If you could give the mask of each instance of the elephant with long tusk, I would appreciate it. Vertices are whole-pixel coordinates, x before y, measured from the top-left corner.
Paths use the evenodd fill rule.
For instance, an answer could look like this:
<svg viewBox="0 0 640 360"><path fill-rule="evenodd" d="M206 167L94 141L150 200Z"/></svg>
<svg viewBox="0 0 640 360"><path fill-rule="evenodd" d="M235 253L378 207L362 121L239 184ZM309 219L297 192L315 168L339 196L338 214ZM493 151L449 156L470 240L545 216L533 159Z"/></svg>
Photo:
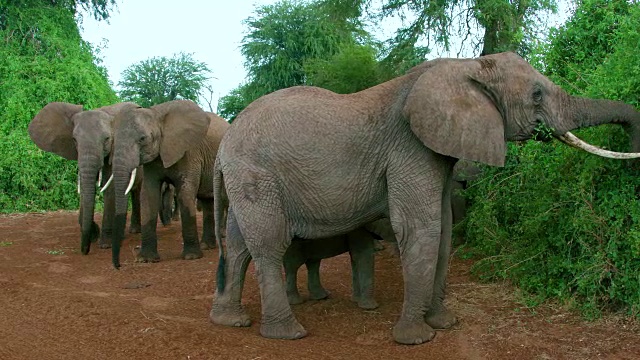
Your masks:
<svg viewBox="0 0 640 360"><path fill-rule="evenodd" d="M77 190L80 195L80 207L79 222L81 229L81 254L89 254L91 243L100 237L99 244L100 248L110 248L112 241L112 221L115 211L114 190L108 191L104 194L104 207L102 223L102 232L94 220L96 185L104 190L109 184L102 184L103 180L111 176L111 161L113 138L113 120L115 115L125 109L139 106L129 102L119 103L83 112L82 106L63 102L52 102L43 107L29 124L28 131L31 138L40 149L53 153L70 160L78 160L78 179ZM140 232L139 187L132 193L133 211L129 232Z"/></svg>
<svg viewBox="0 0 640 360"><path fill-rule="evenodd" d="M215 247L213 216L213 166L219 143L229 124L219 116L204 111L194 102L187 100L174 100L146 108L131 108L118 114L115 120L113 171L113 186L115 190L116 213L114 219L114 238L112 250L112 260L114 267L120 268L120 244L123 239L127 207L127 195L138 172L135 168L142 167L144 175L142 190L143 197L141 215L142 231L140 251L137 255L136 262L157 262L160 258L157 249L157 237L156 230L158 214L161 208L161 187L163 182L174 186L178 199L182 227L183 247L182 258L188 260L203 257L202 248L206 249ZM202 243L199 242L196 220L196 198L203 206L203 226Z"/></svg>
<svg viewBox="0 0 640 360"><path fill-rule="evenodd" d="M402 311L392 331L394 340L403 344L421 344L435 337L434 329L451 327L458 318L443 305L451 242L452 216L450 203L454 164L461 159L497 166L504 166L508 141L520 141L532 138L542 124L556 138L568 144L614 158L640 158L640 112L630 105L617 101L581 98L569 95L515 53L500 53L472 59L437 59L417 65L402 76L353 94L338 94L317 87L299 86L275 91L254 101L239 114L220 145L214 176L216 231L218 235L222 210L218 194L226 192L229 204L226 244L226 251L220 251L217 286L210 314L211 322L231 326L250 326L251 320L240 304L245 275L250 260L254 261L260 287L262 308L261 335L270 338L295 339L306 336L307 332L291 311L281 271L282 259L293 238L322 239L349 232L377 219L390 218L399 248L405 293ZM632 136L632 154L614 153L586 145L574 139L570 130L609 123L621 124Z"/></svg>

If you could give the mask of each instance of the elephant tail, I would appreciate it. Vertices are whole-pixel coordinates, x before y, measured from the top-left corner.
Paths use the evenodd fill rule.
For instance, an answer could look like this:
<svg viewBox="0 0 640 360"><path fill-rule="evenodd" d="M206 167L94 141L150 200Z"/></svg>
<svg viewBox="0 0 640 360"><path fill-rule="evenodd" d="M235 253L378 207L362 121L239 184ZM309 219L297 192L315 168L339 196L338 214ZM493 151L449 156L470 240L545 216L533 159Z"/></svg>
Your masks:
<svg viewBox="0 0 640 360"><path fill-rule="evenodd" d="M219 253L219 261L217 271L217 288L219 293L222 294L225 287L225 251L222 245L222 233L221 229L223 220L223 213L226 207L228 213L228 200L223 181L223 174L220 165L220 161L217 155L214 166L214 175L213 179L214 185L214 205L215 235L217 241Z"/></svg>

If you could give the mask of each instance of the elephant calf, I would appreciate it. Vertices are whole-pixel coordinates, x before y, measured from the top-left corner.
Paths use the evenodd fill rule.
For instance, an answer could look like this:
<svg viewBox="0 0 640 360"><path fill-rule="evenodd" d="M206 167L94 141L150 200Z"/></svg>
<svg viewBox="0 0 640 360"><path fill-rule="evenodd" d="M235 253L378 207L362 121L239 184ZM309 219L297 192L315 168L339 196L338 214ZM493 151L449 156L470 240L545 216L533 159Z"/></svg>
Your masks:
<svg viewBox="0 0 640 360"><path fill-rule="evenodd" d="M311 240L296 238L292 241L285 254L283 260L285 270L287 287L287 296L290 304L301 304L303 300L298 291L297 284L297 271L304 263L308 271L308 287L310 299L318 300L327 298L329 294L321 285L319 272L321 260L339 255L346 252L350 252L352 271L352 300L364 309L374 309L379 306L373 297L374 253L374 236L363 228L359 228L347 234L324 239L317 239Z"/></svg>

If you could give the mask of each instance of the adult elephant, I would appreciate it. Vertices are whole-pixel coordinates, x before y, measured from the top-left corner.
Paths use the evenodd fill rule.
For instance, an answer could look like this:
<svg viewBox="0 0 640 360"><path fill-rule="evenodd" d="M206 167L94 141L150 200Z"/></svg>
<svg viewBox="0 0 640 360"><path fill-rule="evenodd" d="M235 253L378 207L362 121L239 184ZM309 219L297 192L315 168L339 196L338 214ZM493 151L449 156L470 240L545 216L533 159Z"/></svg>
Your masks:
<svg viewBox="0 0 640 360"><path fill-rule="evenodd" d="M143 199L141 207L141 221L142 225L141 248L136 260L140 262L157 262L160 258L157 249L157 215L161 205L160 188L163 181L173 185L177 193L182 227L183 247L182 258L187 259L194 259L202 257L202 251L198 243L198 234L196 224L196 198L202 203L203 213L203 242L208 247L215 247L213 205L213 167L219 144L222 137L229 125L224 119L212 113L205 112L194 102L187 100L174 100L146 108L130 108L118 114L115 121L113 172L116 197L116 212L114 222L114 240L112 250L112 261L116 268L120 268L119 255L121 242L123 238L127 207L126 195L129 191L129 187L136 177L134 169L142 164L144 170L143 191Z"/></svg>
<svg viewBox="0 0 640 360"><path fill-rule="evenodd" d="M282 257L294 236L308 239L323 238L348 232L374 220L389 216L398 241L404 278L404 301L400 318L393 328L393 339L402 344L419 344L434 338L434 328L447 328L457 320L443 305L447 267L451 239L451 192L452 170L458 158L503 167L506 154L506 141L529 139L542 125L547 127L553 136L571 144L582 144L569 131L573 129L607 123L626 124L634 136L633 149L639 149L640 115L632 106L616 101L587 99L570 96L514 53L501 53L473 59L439 59L422 63L404 75L358 93L342 95L314 87L293 87L274 92L257 99L240 113L225 136L219 150L213 186L219 191L223 182L229 199L226 256L222 251L218 271L218 283L210 314L213 323L234 326L249 326L250 319L240 304L245 271L251 257L256 265L261 294L262 310L261 335L271 338L296 339L308 334L291 311L281 273ZM215 205L216 221L221 209Z"/></svg>
<svg viewBox="0 0 640 360"><path fill-rule="evenodd" d="M104 207L102 223L102 233L94 220L96 181L100 182L97 186L103 186L112 173L110 159L113 140L113 120L115 115L121 111L139 106L129 102L119 103L83 112L82 105L59 102L51 102L41 109L29 124L28 131L31 138L40 149L56 154L66 159L78 161L78 191L81 198L79 220L81 231L81 254L89 254L91 243L100 236L99 247L110 248L112 241L112 223L115 212L114 193L113 188L104 194ZM133 212L131 217L130 232L140 232L140 210L139 199L140 187L136 186L132 194Z"/></svg>

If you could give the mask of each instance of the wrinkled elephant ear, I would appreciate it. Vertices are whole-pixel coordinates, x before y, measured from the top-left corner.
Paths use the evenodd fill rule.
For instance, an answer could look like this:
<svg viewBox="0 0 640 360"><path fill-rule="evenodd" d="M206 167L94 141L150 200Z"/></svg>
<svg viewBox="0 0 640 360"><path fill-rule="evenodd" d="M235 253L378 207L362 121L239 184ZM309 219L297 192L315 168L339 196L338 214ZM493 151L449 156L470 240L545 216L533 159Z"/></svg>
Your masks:
<svg viewBox="0 0 640 360"><path fill-rule="evenodd" d="M498 109L495 98L484 81L487 65L484 61L472 60L440 61L425 71L417 80L407 97L403 113L409 120L412 131L425 145L437 153L461 159L476 161L495 166L503 166L506 154L506 144L503 118Z"/></svg>
<svg viewBox="0 0 640 360"><path fill-rule="evenodd" d="M53 102L46 105L34 118L28 126L28 132L31 138L38 147L45 151L51 152L70 160L77 160L78 156L76 146L73 139L73 133L74 127L71 119L76 114L82 111L82 106L63 102Z"/></svg>
<svg viewBox="0 0 640 360"><path fill-rule="evenodd" d="M164 167L167 168L173 165L184 156L185 152L192 147L197 145L203 140L207 133L210 122L211 121L207 113L202 110L198 105L191 101L185 100L176 100L153 106L153 110L158 112L162 118L163 127L160 148L160 156L163 162Z"/></svg>

